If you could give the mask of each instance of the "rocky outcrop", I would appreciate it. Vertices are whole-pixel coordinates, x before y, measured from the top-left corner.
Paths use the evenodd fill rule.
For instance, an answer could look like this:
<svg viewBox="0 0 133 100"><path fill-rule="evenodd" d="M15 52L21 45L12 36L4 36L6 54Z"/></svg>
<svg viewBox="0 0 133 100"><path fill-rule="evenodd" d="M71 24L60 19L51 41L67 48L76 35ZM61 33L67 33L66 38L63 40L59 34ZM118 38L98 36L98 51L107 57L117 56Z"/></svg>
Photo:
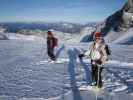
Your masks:
<svg viewBox="0 0 133 100"><path fill-rule="evenodd" d="M105 25L103 29L102 27L102 33L103 31L104 35L107 35L108 32L112 30L116 32L121 31L126 31L130 28L133 27L133 0L128 0L128 1L123 7L123 8L107 18L105 22Z"/></svg>
<svg viewBox="0 0 133 100"><path fill-rule="evenodd" d="M133 27L133 0L128 0L128 1L125 5L122 10L123 10L123 15L122 16L123 22L121 23L121 27L120 28L124 31L126 31L128 28Z"/></svg>

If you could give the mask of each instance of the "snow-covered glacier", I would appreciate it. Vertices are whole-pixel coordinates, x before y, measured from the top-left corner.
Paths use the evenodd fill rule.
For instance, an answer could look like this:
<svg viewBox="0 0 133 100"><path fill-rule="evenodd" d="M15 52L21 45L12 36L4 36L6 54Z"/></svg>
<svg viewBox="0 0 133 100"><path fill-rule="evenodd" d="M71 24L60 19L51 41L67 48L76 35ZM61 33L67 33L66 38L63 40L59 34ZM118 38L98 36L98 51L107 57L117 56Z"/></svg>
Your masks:
<svg viewBox="0 0 133 100"><path fill-rule="evenodd" d="M0 100L89 100L87 99L94 100L132 100L133 94L133 45L126 45L110 44L111 49L113 54L110 56L110 60L106 63L105 68L103 72L103 77L104 87L103 92L99 93L98 94L92 91L81 91L78 89L81 85L85 85L90 83L91 72L90 61L87 57L82 60L78 60L78 53L83 52L88 49L89 43L64 43L66 44L59 43L59 45L55 51L57 58L63 62L59 63L52 63L46 62L48 59L46 48L46 44L44 40L39 42L35 41L17 40L2 40L0 43Z"/></svg>

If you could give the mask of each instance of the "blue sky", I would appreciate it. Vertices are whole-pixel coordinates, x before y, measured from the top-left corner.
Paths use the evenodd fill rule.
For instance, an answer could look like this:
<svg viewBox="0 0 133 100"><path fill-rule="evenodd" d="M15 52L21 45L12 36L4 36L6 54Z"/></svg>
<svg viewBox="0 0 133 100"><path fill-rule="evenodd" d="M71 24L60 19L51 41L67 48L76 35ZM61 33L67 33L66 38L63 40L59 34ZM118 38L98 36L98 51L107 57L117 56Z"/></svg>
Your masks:
<svg viewBox="0 0 133 100"><path fill-rule="evenodd" d="M102 21L107 17L116 11L120 9L124 5L127 0L0 0L0 22L9 22L7 21L14 22L18 21L35 22L39 21L46 22L54 22L63 21L79 23L84 23L98 21Z"/></svg>

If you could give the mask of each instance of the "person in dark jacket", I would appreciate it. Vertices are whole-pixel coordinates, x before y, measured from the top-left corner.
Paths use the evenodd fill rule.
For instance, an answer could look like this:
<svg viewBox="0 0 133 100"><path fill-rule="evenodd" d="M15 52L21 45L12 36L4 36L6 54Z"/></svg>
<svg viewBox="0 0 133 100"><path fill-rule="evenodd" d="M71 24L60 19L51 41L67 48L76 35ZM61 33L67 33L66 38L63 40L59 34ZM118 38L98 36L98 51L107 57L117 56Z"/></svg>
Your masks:
<svg viewBox="0 0 133 100"><path fill-rule="evenodd" d="M55 42L54 44L55 40L55 37L54 37L52 32L50 31L48 31L47 34L47 50L48 56L49 56L51 60L55 61L56 59L55 54L54 56L54 52Z"/></svg>

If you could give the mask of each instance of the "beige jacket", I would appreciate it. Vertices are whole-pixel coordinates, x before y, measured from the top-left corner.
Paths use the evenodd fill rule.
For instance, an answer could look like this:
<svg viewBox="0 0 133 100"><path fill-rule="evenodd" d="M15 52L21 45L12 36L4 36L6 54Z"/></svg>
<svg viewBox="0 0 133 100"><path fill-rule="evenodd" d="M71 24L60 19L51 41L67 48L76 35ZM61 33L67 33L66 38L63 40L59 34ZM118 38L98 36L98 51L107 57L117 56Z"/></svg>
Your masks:
<svg viewBox="0 0 133 100"><path fill-rule="evenodd" d="M102 64L105 64L106 60L107 62L108 56L106 52L105 46L106 46L104 42L99 44L97 42L98 50L100 51L101 57L99 60L102 61ZM88 50L88 51L85 52L85 56L89 57L90 58L91 51L92 51L97 48L95 44L97 43L93 42Z"/></svg>

